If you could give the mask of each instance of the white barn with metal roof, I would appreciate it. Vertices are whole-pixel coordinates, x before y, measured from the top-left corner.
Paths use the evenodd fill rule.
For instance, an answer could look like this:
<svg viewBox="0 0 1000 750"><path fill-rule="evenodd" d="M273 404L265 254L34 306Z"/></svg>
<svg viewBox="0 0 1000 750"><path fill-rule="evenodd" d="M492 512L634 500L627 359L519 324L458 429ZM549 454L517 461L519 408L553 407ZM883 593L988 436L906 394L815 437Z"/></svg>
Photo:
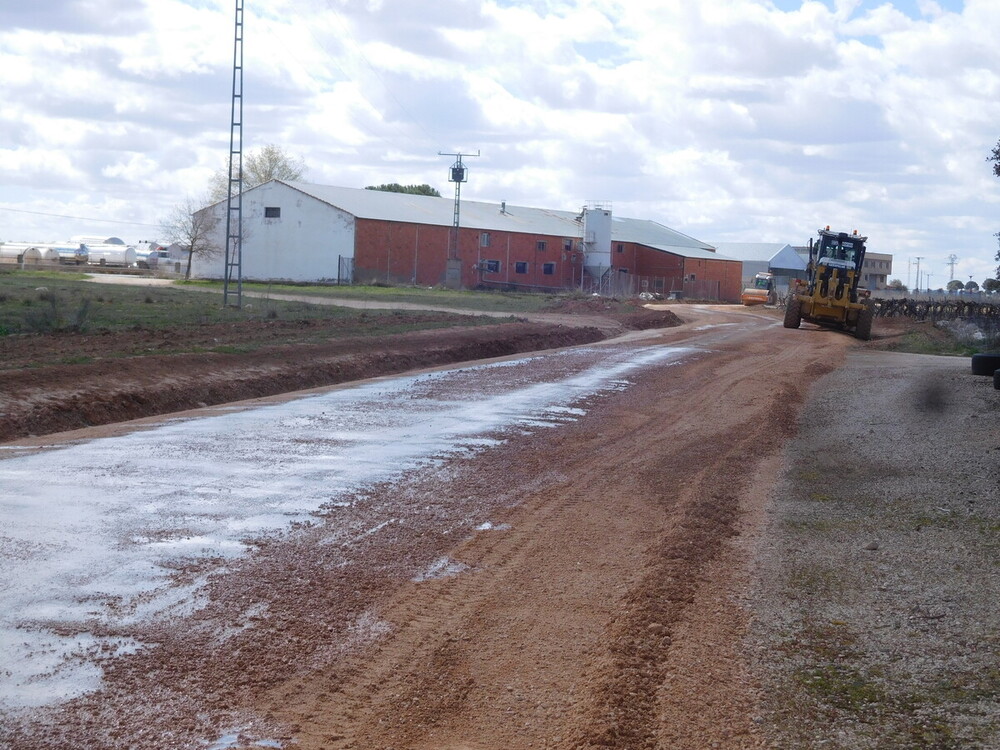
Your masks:
<svg viewBox="0 0 1000 750"><path fill-rule="evenodd" d="M337 281L344 283L384 279L390 282L432 284L443 282L449 235L454 220L454 200L447 198L320 185L300 182L272 181L246 191L243 197L243 227L242 276L248 280ZM459 256L463 286L500 285L557 289L577 285L591 273L590 264L613 266L629 274L642 273L642 256L625 265L622 247L625 243L678 258L709 262L727 260L710 245L652 221L610 216L610 241L595 254L585 226L587 210L565 211L465 200L460 205ZM192 276L218 279L225 273L222 256L193 258ZM213 234L216 246L225 247L225 201L203 208L217 219ZM618 247L620 257L612 257L612 246Z"/></svg>

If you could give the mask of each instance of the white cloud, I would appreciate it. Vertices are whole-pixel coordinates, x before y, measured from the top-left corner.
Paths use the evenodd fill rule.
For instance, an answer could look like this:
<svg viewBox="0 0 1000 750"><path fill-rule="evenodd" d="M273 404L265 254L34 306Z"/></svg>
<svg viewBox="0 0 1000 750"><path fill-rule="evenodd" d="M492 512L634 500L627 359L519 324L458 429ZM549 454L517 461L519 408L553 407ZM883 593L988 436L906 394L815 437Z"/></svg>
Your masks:
<svg viewBox="0 0 1000 750"><path fill-rule="evenodd" d="M308 162L312 180L360 187L377 182L428 182L448 194L446 151L482 149L462 194L470 198L572 210L588 199L611 200L617 213L656 220L707 241L752 240L803 242L819 225L840 224L869 233L873 250L897 253L897 270L918 254L940 267L952 251L961 257L960 268L984 277L996 267L995 219L1000 187L984 159L1000 136L1000 53L983 30L1000 27L1000 5L991 0L892 2L888 0L702 0L440 0L436 2L331 0L306 7L289 0L260 0L245 17L245 145L275 142ZM0 98L0 207L105 218L154 224L224 162L228 144L234 8L223 0L41 0L22 9L0 8ZM79 234L80 223L0 210L0 238L52 231Z"/></svg>

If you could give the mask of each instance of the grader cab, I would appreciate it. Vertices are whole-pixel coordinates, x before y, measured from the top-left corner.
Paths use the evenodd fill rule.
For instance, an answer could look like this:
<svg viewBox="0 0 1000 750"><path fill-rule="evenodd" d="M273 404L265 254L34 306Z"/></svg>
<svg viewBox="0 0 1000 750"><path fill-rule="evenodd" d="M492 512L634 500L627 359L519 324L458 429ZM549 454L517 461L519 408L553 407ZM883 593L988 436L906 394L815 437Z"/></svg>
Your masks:
<svg viewBox="0 0 1000 750"><path fill-rule="evenodd" d="M867 237L858 235L856 229L853 233L833 232L828 226L818 232L818 238L809 240L809 258L806 280L797 280L790 289L783 322L785 328L798 328L802 320L820 325L851 331L858 339L870 340L874 312L869 299L869 292L859 285L866 249Z"/></svg>

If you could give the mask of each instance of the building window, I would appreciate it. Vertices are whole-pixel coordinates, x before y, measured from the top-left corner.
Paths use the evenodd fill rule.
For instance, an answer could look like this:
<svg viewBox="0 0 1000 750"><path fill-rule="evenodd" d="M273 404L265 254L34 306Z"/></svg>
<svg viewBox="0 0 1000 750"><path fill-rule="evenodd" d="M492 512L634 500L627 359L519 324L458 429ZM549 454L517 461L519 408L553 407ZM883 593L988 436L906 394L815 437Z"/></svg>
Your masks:
<svg viewBox="0 0 1000 750"><path fill-rule="evenodd" d="M536 250L541 252L546 250L546 241L542 240L536 241Z"/></svg>
<svg viewBox="0 0 1000 750"><path fill-rule="evenodd" d="M547 262L549 263L544 263L542 267L544 275L554 275L555 271L555 263L551 262Z"/></svg>
<svg viewBox="0 0 1000 750"><path fill-rule="evenodd" d="M571 252L573 245L573 239L563 239L563 252Z"/></svg>
<svg viewBox="0 0 1000 750"><path fill-rule="evenodd" d="M619 254L624 252L624 244L620 243L616 245L616 250Z"/></svg>
<svg viewBox="0 0 1000 750"><path fill-rule="evenodd" d="M653 286L654 287L654 291L658 292L662 292L664 288L664 278L655 278Z"/></svg>
<svg viewBox="0 0 1000 750"><path fill-rule="evenodd" d="M500 272L501 262L498 260L487 260L483 262L484 270L488 273L496 273Z"/></svg>
<svg viewBox="0 0 1000 750"><path fill-rule="evenodd" d="M280 207L265 207L264 212L264 218L276 219L281 217L281 211Z"/></svg>
<svg viewBox="0 0 1000 750"><path fill-rule="evenodd" d="M520 274L524 274L528 273L528 263L523 261L515 262L515 273Z"/></svg>
<svg viewBox="0 0 1000 750"><path fill-rule="evenodd" d="M482 232L480 236L480 247L490 247L490 232Z"/></svg>

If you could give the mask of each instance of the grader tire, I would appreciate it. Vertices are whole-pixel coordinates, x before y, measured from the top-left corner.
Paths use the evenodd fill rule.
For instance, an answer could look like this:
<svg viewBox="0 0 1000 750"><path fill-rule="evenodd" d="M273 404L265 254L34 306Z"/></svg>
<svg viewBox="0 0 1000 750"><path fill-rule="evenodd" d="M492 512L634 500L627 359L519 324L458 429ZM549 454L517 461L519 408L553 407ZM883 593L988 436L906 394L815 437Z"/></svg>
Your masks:
<svg viewBox="0 0 1000 750"><path fill-rule="evenodd" d="M792 329L799 328L801 321L801 302L796 296L790 296L787 304L785 310L783 322L783 327Z"/></svg>
<svg viewBox="0 0 1000 750"><path fill-rule="evenodd" d="M872 333L872 328L874 313L873 308L866 306L859 311L855 332L855 336L860 340L867 341L871 339Z"/></svg>
<svg viewBox="0 0 1000 750"><path fill-rule="evenodd" d="M992 376L998 368L1000 370L1000 353L981 353L972 355L971 361L972 371L974 375Z"/></svg>

